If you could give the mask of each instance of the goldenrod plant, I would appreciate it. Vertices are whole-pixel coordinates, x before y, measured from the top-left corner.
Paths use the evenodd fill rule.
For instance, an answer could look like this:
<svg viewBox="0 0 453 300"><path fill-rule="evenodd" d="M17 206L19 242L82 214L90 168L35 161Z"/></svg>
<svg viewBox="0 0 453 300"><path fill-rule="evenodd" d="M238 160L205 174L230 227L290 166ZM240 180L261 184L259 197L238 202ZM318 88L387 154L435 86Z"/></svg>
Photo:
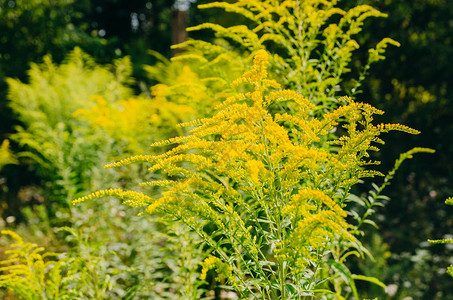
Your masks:
<svg viewBox="0 0 453 300"><path fill-rule="evenodd" d="M5 288L10 294L25 300L62 299L111 299L115 294L112 290L116 287L110 277L112 273L104 269L109 265L101 263L104 257L98 256L91 252L94 246L88 244L71 228L65 227L60 230L68 231L75 239L76 243L74 246L77 257L67 253L58 253L48 252L43 248L33 243L25 242L19 235L12 231L1 231L2 235L11 237L15 242L10 245L11 249L4 252L8 259L0 261L0 287ZM121 296L133 295L136 287L132 286ZM115 270L116 276L129 270Z"/></svg>
<svg viewBox="0 0 453 300"><path fill-rule="evenodd" d="M453 244L453 239L451 238L447 238L443 239L433 240L428 240L429 243L434 244ZM448 267L447 268L446 273L453 277L453 264ZM445 204L449 205L453 205L453 197L450 197L445 200Z"/></svg>
<svg viewBox="0 0 453 300"><path fill-rule="evenodd" d="M75 299L76 293L75 289L71 285L72 272L67 258L58 259L58 254L50 252L44 252L43 248L39 247L35 244L24 242L20 236L13 232L3 230L0 234L11 237L14 241L10 250L5 250L6 259L0 262L0 287L8 289L21 299L28 300L55 299Z"/></svg>
<svg viewBox="0 0 453 300"><path fill-rule="evenodd" d="M89 108L83 108L76 110L73 114L74 118L88 121L92 129L101 129L116 142L117 148L122 150L122 154L127 153L143 153L148 149L150 144L164 138L174 136L183 132L174 125L182 121L191 119L194 113L194 111L192 107L167 101L165 97L153 94L153 98L149 99L142 97L123 99L112 102L107 101L102 95L95 95L90 98L94 105ZM113 153L116 157L118 154Z"/></svg>
<svg viewBox="0 0 453 300"><path fill-rule="evenodd" d="M139 218L129 207L122 207L113 200L107 203L97 204L72 211L74 223L71 228L65 227L58 230L68 233L63 241L49 229L45 238L33 236L45 227L45 220L26 220L40 223L31 225L40 228L36 229L17 227L16 231L21 233L22 238L10 231L5 232L0 239L1 248L0 275L0 299L14 296L23 299L175 299L203 299L202 292L199 265L206 255L199 245L200 239L182 225L156 218ZM50 282L36 282L40 275L46 277ZM40 247L34 243L24 242L23 239L38 241ZM58 255L43 249L58 249ZM7 235L13 237L13 243L6 239ZM52 238L52 245L45 241ZM98 208L102 213L92 212ZM38 269L43 263L45 269ZM36 250L37 255L31 253Z"/></svg>
<svg viewBox="0 0 453 300"><path fill-rule="evenodd" d="M395 130L417 135L417 130L398 124L373 124L374 116L384 113L368 104L353 101L347 97L338 99L339 107L330 112L319 115L314 104L298 92L283 88L268 75L269 53L261 49L256 52L252 69L231 84L238 92L219 105L217 112L211 116L180 125L191 127L190 134L155 143L156 147L175 145L171 149L161 155L138 155L111 164L106 167L119 167L139 162L147 163L155 179L141 184L152 189L150 195L132 190L114 189L102 190L74 200L74 204L96 198L115 196L131 207L142 207L145 214L164 213L181 221L199 234L212 255L204 261L201 277L205 278L211 269L216 270L218 280L243 298L284 299L300 299L306 296L319 296L345 298L350 296L348 290L358 299L354 280L366 280L384 286L378 279L352 274L343 263L351 253L366 253L353 231L354 227L346 221L345 202L352 188L361 178L383 175L371 167L379 163L369 159L369 151L378 151L378 144L383 144L380 134ZM168 179L160 180L161 175L167 175Z"/></svg>
<svg viewBox="0 0 453 300"><path fill-rule="evenodd" d="M378 279L351 272L347 267L349 257L370 254L359 240L363 224L373 224L370 215L383 199L380 194L404 159L417 152L431 152L427 149L416 148L401 156L394 168L365 200L351 194L351 188L364 178L383 175L373 167L379 163L368 156L382 143L381 134L394 130L417 134L416 130L397 124L374 124L374 117L383 111L355 99L372 63L383 59L386 46L399 43L387 38L369 50L368 60L355 77L350 75L352 53L359 47L356 39L366 18L386 16L366 4L345 11L337 7L338 1L311 0L307 1L240 0L206 3L203 8L218 8L244 16L250 23L226 28L216 24L202 24L188 30L213 30L217 38L213 43L191 39L180 46L187 50L170 61L155 53L161 63L146 69L151 79L158 81L147 96L132 96L130 66L127 59L116 60L112 66L99 66L78 49L59 67L46 58L44 64L31 66L30 85L9 79L11 106L24 124L11 139L28 148L19 156L32 158L40 172L47 174L54 200L64 205L79 195L90 195L76 199L74 203L104 197L109 198L70 210L68 244L76 247L65 255L71 258L76 272L63 274L75 279L77 290L89 298L126 299L132 298L167 299L199 299L212 296L214 289L228 291L232 298L283 299L319 298L324 299L360 299L355 281L367 281L382 287L386 286ZM97 167L107 161L134 155L108 165L119 169L102 174ZM364 207L364 212L354 212L353 201ZM89 193L108 185L112 188ZM139 211L149 217L134 216ZM146 149L152 141L155 148ZM130 207L119 206L119 200ZM144 181L136 189L135 182Z"/></svg>
<svg viewBox="0 0 453 300"><path fill-rule="evenodd" d="M200 245L200 240L197 235L181 225L174 222L164 220L157 215L150 218L137 217L139 210L121 205L117 199L105 199L101 202L73 209L73 217L74 223L71 227L72 231L66 238L65 245L79 245L72 248L68 255L73 258L82 257L94 257L95 264L90 268L97 268L97 273L100 278L108 279L110 288L105 294L105 299L123 299L124 295L133 293L137 299L202 299L200 286L202 282L199 278L200 270L197 268L206 255Z"/></svg>

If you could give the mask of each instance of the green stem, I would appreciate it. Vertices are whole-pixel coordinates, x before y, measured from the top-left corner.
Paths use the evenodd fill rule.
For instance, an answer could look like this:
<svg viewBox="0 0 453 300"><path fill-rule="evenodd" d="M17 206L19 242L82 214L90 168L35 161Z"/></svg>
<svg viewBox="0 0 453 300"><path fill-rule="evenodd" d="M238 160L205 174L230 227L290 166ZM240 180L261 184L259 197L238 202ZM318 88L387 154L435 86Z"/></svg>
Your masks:
<svg viewBox="0 0 453 300"><path fill-rule="evenodd" d="M286 290L285 286L286 276L286 268L284 259L279 259L278 268L279 266L279 281L281 296L281 300L285 300L286 298ZM281 219L277 224L278 236L280 242L282 243L284 238L284 236Z"/></svg>

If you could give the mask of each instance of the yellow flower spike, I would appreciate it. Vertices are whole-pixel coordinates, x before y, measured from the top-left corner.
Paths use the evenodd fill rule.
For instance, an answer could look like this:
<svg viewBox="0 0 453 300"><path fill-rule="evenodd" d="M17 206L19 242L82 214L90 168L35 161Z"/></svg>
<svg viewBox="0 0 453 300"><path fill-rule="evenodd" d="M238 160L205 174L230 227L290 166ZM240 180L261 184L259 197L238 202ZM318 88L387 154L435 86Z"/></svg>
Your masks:
<svg viewBox="0 0 453 300"><path fill-rule="evenodd" d="M260 184L259 175L261 171L265 168L263 163L261 161L255 160L248 160L246 164L250 181L255 185L259 186Z"/></svg>
<svg viewBox="0 0 453 300"><path fill-rule="evenodd" d="M263 87L267 87L262 85L264 79L266 79L268 74L267 71L267 66L269 62L269 58L268 54L265 50L261 49L256 52L253 62L252 70L245 72L242 77L234 81L230 86L235 87L243 83L249 83L253 85L258 88ZM273 82L267 82L266 86L270 84L275 85Z"/></svg>
<svg viewBox="0 0 453 300"><path fill-rule="evenodd" d="M356 238L351 235L347 230L348 226L346 222L337 216L334 212L330 211L322 211L317 213L298 221L296 227L291 235L293 241L297 242L298 241L309 240L313 237L317 237L312 231L318 228L328 237L333 238L335 233L336 234L348 240L355 242ZM320 246L322 245L317 242L312 244ZM307 233L309 235L307 238Z"/></svg>
<svg viewBox="0 0 453 300"><path fill-rule="evenodd" d="M398 124L380 124L376 126L376 130L380 132L399 131L404 132L415 135L420 133L420 131L416 130L404 125Z"/></svg>
<svg viewBox="0 0 453 300"><path fill-rule="evenodd" d="M268 122L265 124L264 131L266 137L270 142L275 144L276 145L280 144L285 145L289 147L293 145L288 135L288 131L286 129L274 122Z"/></svg>
<svg viewBox="0 0 453 300"><path fill-rule="evenodd" d="M309 200L316 201L325 205L334 212L340 216L344 218L347 216L347 213L333 200L323 192L319 190L311 189L302 189L295 195L291 198L290 205L297 207L305 205Z"/></svg>
<svg viewBox="0 0 453 300"><path fill-rule="evenodd" d="M107 189L105 190L97 191L86 196L78 198L72 201L74 205L82 202L106 197L113 196L117 197L126 201L129 206L141 207L153 202L152 198L141 193L133 191L125 191L121 189Z"/></svg>
<svg viewBox="0 0 453 300"><path fill-rule="evenodd" d="M138 156L134 156L109 164L105 165L104 168L111 168L123 166L128 165L133 163L142 162L151 162L155 160L157 158L153 155L136 155Z"/></svg>
<svg viewBox="0 0 453 300"><path fill-rule="evenodd" d="M22 238L16 233L12 231L8 230L2 230L1 232L0 230L0 234L9 236L13 239L15 240L17 245L23 245L24 243Z"/></svg>
<svg viewBox="0 0 453 300"><path fill-rule="evenodd" d="M160 207L165 204L171 203L172 202L176 200L174 197L161 197L151 204L145 209L144 214L152 214Z"/></svg>

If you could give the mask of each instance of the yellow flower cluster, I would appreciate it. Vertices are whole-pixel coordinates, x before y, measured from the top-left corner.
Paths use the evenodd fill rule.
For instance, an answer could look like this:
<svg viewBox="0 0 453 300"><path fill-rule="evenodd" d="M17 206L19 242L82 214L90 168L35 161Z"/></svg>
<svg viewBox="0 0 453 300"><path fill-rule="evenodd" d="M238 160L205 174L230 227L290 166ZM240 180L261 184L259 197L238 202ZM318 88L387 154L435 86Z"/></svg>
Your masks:
<svg viewBox="0 0 453 300"><path fill-rule="evenodd" d="M165 98L159 95L166 93L158 85L153 93L154 99L134 98L126 100L119 100L115 102L108 102L104 97L97 95L91 97L91 101L95 103L90 109L79 109L72 115L89 122L92 128L97 129L102 128L106 133L117 141L124 143L124 149L131 153L142 153L146 151L151 143L166 137L170 136L172 131L176 130L175 124L184 120L188 120L193 113L193 109L187 106L168 102Z"/></svg>
<svg viewBox="0 0 453 300"><path fill-rule="evenodd" d="M65 269L66 262L64 260L53 260L48 258L58 256L58 254L50 252L44 252L44 248L40 247L32 243L26 242L16 233L8 230L0 231L2 235L8 236L14 240L11 249L4 251L6 258L0 262L0 288L6 288L14 292L15 296L21 299L69 299L71 292L71 282L62 276L63 272L66 271L69 278L74 275L70 270Z"/></svg>
<svg viewBox="0 0 453 300"><path fill-rule="evenodd" d="M232 274L232 267L227 264L223 262L218 258L213 256L210 256L204 260L200 277L202 280L206 279L207 273L209 270L214 269L218 274L218 280L231 278Z"/></svg>
<svg viewBox="0 0 453 300"><path fill-rule="evenodd" d="M271 80L267 80L268 74L267 72L268 56L267 52L262 49L257 51L254 57L253 63L252 70L245 72L242 77L234 81L231 85L235 87L243 83L249 83L255 85L256 90L259 94L264 88L269 87L279 88L281 86L276 82Z"/></svg>
<svg viewBox="0 0 453 300"><path fill-rule="evenodd" d="M251 181L253 185L258 186L260 185L259 176L260 172L265 169L265 168L264 164L260 161L252 159L252 160L247 161L246 164L247 169L250 180Z"/></svg>
<svg viewBox="0 0 453 300"><path fill-rule="evenodd" d="M325 206L334 212L339 216L346 218L347 214L338 204L323 192L319 190L312 189L308 188L310 189L305 189L299 190L299 192L291 198L289 205L285 207L283 211L287 213L293 213L298 211L298 207L303 206L310 203L310 201L313 201L312 206L318 208L322 206L320 204L326 205Z"/></svg>
<svg viewBox="0 0 453 300"><path fill-rule="evenodd" d="M170 174L191 178L195 173L186 171L183 166L190 162L195 166L195 171L208 171L221 176L227 176L237 182L246 181L256 184L275 184L270 179L280 178L282 184L288 189L292 189L291 184L297 186L302 180L310 182L313 187L327 185L330 194L339 188L348 188L361 177L375 174L371 171L366 172L360 168L366 163L362 158L367 156L366 151L372 148L371 143L377 141L378 134L392 130L398 130L414 133L416 132L404 126L392 124L374 126L370 123L372 119L371 115L382 112L367 104L357 103L347 98L340 100L348 103L319 119L313 114L314 106L303 97L289 90L277 91L270 90L277 85L268 83L266 67L269 55L263 50L259 50L254 60L254 67L235 83L251 83L254 87L254 91L227 100L222 109L213 117L199 120L190 124L198 126L191 130L191 135L171 139L154 145L159 146L173 144L180 144L165 154L154 156L137 156L109 165L110 167L123 165L138 161L155 162L150 171L161 170ZM340 122L346 123L348 134L329 142L341 145L339 151L331 152L316 147L316 143L321 139L331 139L329 132ZM292 103L295 114L287 112L271 114L272 107L287 103ZM339 206L318 195L315 199L342 216ZM359 121L364 129L359 131L356 127ZM175 194L181 193L182 188L174 189ZM199 153L183 153L190 149ZM229 187L227 183L223 181L224 186ZM292 200L295 206L298 200Z"/></svg>

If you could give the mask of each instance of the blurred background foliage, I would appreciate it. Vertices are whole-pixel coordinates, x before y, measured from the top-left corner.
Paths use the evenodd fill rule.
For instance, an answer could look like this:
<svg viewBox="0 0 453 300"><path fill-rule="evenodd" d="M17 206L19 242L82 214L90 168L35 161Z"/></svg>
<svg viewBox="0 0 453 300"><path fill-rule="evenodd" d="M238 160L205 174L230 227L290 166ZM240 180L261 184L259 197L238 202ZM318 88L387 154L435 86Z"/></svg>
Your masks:
<svg viewBox="0 0 453 300"><path fill-rule="evenodd" d="M371 45L386 35L400 42L402 47L388 49L386 60L374 66L365 82L364 94L357 96L385 111L384 121L403 123L422 131L419 136L389 135L386 140L386 146L378 153L380 157L393 158L407 147L416 145L435 149L436 153L432 155L423 155L402 166L391 185L385 192L391 199L376 217L380 228L376 231L382 236L381 252L386 247L388 254L386 266L381 268L384 282L397 284L399 288L394 297L399 300L408 295L414 299L447 299L453 297L450 278L445 275L446 267L451 260L453 247L432 246L427 244L426 238L432 236L438 238L451 237L453 222L453 210L443 203L453 192L453 73L451 58L453 54L453 7L450 0L395 1L360 1L371 5L388 14L387 19L373 20L366 24L364 32L368 34L361 43ZM366 267L371 270L373 264Z"/></svg>
<svg viewBox="0 0 453 300"><path fill-rule="evenodd" d="M197 294L198 264L204 256L196 236L176 223L166 223L158 218L142 218L137 216L138 211L121 205L116 198L83 206L72 207L70 200L102 187L123 188L138 184L139 179L144 177L142 168L129 168L115 172L104 171L103 166L113 160L134 154L149 152L150 143L181 133L176 124L190 119L193 109L183 104L168 103L165 98L155 97L151 100L141 96L133 97L132 65L128 57L113 60L111 64L103 65L96 63L92 57L77 47L68 53L60 64L53 62L50 56L45 56L42 63L32 63L27 73L27 82L8 77L8 103L20 124L14 127L14 132L8 135L17 148L14 154L9 147L9 140L4 140L0 149L4 178L2 194L2 227L7 224L27 240L64 254L62 270L67 270L65 281L72 280L73 293L68 298L99 299L120 299L134 296L157 299L163 295L178 295L183 299L188 292ZM26 281L35 285L38 296L41 290L48 292L52 289L50 285L42 286L38 279L45 274L52 280L51 268L46 267L35 274L29 274ZM36 260L25 252L23 261L39 267L43 260ZM0 277L1 288L8 281ZM0 289L0 298L8 297ZM62 226L67 226L64 233L58 229ZM0 245L9 244L2 238ZM33 181L22 174L33 176ZM13 179L15 185L11 185L9 179ZM32 295L30 299L41 299ZM18 291L25 289L20 285Z"/></svg>
<svg viewBox="0 0 453 300"><path fill-rule="evenodd" d="M178 10L190 8L187 13L188 26L211 21L227 26L243 21L217 10L200 10L190 1L144 0L0 0L0 200L1 226L27 224L31 237L52 245L55 217L59 226L68 222L69 214L76 216L85 237L91 232L104 228L104 238L117 234L111 223L94 222L94 214L86 214L66 208L43 208L41 204L51 197L45 184L51 178L67 200L84 188L95 189L113 178L120 184L136 175L123 173L100 175L98 166L113 158L124 156L126 152L147 152L150 139L161 139L157 132L140 132L134 138L134 122L109 123L94 117L101 112L107 118L114 115L123 120L128 120L128 113L150 111L139 118L144 122L152 120L167 130L164 135L176 135L180 129L169 126L176 122L190 120L194 111L181 101L181 92L167 89L180 68L166 61L171 55L172 33ZM422 131L418 136L390 135L386 138L387 144L378 154L378 159L389 163L381 168L387 171L398 154L414 146L431 147L438 151L433 155L423 155L402 166L386 193L392 199L374 216L380 229L369 228L368 245L376 257L376 262L357 262L357 266L365 275L376 276L391 287L387 295L377 290L368 291L369 295L381 299L453 299L450 278L445 274L453 249L443 245L429 245L425 240L445 238L453 231L452 208L444 205L444 199L453 194L453 62L453 6L449 0L342 0L339 6L348 8L361 4L371 4L389 17L368 20L358 41L361 47L353 58L358 66L366 61L366 51L387 36L401 43L401 48L391 47L387 50L387 59L374 65L362 86L363 93L356 96L358 100L370 103L386 112L380 121L398 122ZM130 256L127 252L140 252L126 245L154 248L142 243L158 224L145 225L134 219L135 227L128 227L109 244L123 249L124 256L118 260L105 256L103 261L118 262L112 269L118 270L124 267L122 259ZM61 100L61 109L57 111L54 103L36 110L49 112L45 123L38 112L23 118L35 100L26 95L29 88L41 91L41 102ZM55 156L56 144L88 155L93 159L80 170L80 156L62 159ZM112 221L133 215L112 203L105 203L104 211L115 216ZM115 271L117 282L128 282L157 273L137 273L125 280ZM214 38L210 32L198 31L188 36L206 40ZM199 79L187 69L178 79L195 82ZM94 256L111 255L101 240ZM48 145L49 151L38 151L26 140ZM175 229L172 239L179 243L188 235ZM145 98L164 96L148 108ZM33 138L25 136L21 128L34 128ZM150 266L160 259L157 253L149 259ZM194 271L190 266L185 269L189 281ZM107 87L101 82L117 83L116 88ZM138 240L131 244L128 238L135 235ZM164 84L148 90L156 81ZM200 99L210 97L197 90ZM170 107L167 100L169 96L176 107ZM139 230L147 226L152 229L144 233ZM147 50L152 50L162 55L151 55ZM56 91L55 82L64 83ZM42 220L47 218L49 223L46 229ZM198 0L198 4L211 2L206 0ZM36 127L54 122L46 128ZM168 262L175 269L178 263ZM118 296L128 291L117 291ZM49 165L56 169L44 169Z"/></svg>

